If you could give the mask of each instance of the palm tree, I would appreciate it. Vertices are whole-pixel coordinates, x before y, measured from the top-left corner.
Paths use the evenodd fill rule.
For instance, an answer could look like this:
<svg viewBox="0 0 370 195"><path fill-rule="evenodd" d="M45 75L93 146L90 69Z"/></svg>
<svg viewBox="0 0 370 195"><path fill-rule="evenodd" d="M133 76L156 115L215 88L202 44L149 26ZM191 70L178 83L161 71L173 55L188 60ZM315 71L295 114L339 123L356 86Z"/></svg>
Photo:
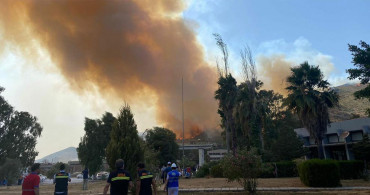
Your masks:
<svg viewBox="0 0 370 195"><path fill-rule="evenodd" d="M219 102L219 113L221 116L223 120L222 120L224 124L222 125L225 127L226 133L226 143L228 148L229 148L230 140L229 133L231 132L232 136L231 147L234 156L236 153L236 141L235 122L233 114L237 92L237 83L235 79L233 78L231 74L229 74L225 76L220 76L218 82L219 87L216 91L215 93L215 97Z"/></svg>
<svg viewBox="0 0 370 195"><path fill-rule="evenodd" d="M310 66L307 61L300 65L300 66L291 68L292 74L287 79L288 85L287 89L289 94L284 101L285 105L286 105L297 114L304 127L308 130L310 134L315 140L318 146L318 154L320 159L324 159L324 153L322 143L323 137L327 130L327 126L330 122L328 109L337 105L339 97L335 91L329 87L329 83L323 79L323 75L318 66Z"/></svg>
<svg viewBox="0 0 370 195"><path fill-rule="evenodd" d="M237 83L233 76L228 72L228 52L227 45L223 41L219 34L214 34L216 41L218 46L222 52L223 56L224 70L218 65L219 78L218 83L219 87L215 93L215 97L219 102L219 108L218 113L220 114L222 121L222 125L225 129L226 135L226 143L228 151L230 147L230 131L232 135L231 148L235 157L237 145L236 142L236 135L235 122L233 114L238 87L237 89Z"/></svg>

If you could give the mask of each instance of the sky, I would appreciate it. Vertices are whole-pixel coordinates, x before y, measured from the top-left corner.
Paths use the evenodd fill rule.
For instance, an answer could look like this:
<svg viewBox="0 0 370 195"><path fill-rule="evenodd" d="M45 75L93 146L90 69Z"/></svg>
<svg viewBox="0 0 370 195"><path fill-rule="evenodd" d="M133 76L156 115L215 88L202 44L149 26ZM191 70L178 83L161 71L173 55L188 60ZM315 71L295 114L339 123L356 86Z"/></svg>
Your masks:
<svg viewBox="0 0 370 195"><path fill-rule="evenodd" d="M370 1L362 0L347 1L341 0L303 0L299 1L293 0L212 0L206 1L188 0L181 6L168 0L169 6L160 4L161 9L144 7L148 5L139 5L153 17L173 17L185 26L185 30L178 31L177 37L188 37L187 33L193 33L196 39L189 51L196 50L206 63L214 71L216 62L221 56L212 34L217 33L221 35L228 46L230 53L230 66L234 75L240 81L242 77L239 53L247 44L251 49L256 60L258 77L264 82L266 88L277 90L284 94L284 79L289 73L289 68L306 61L313 65L319 65L328 81L335 86L350 82L347 78L346 69L353 67L348 49L348 44L358 44L360 40L369 42L370 25L368 25ZM161 99L161 93L167 96L166 92L158 89L160 85L151 86L139 91L136 99L131 96L122 98L116 87L111 91L105 91L101 85L94 84L95 80L83 77L79 80L66 73L56 58L62 50L51 51L51 46L44 44L36 34L27 38L27 42L23 40L8 41L9 36L0 23L0 40L3 44L0 48L0 85L6 89L2 94L15 109L29 112L37 117L44 129L36 147L39 152L37 159L52 153L72 146L77 147L80 139L84 134L84 117L99 118L107 111L117 114L120 106L126 101L130 103L138 126L139 133L156 125L166 126L162 118L157 118L159 106L163 106L163 102L155 103L148 101L148 96L152 99ZM76 82L84 83L85 90L81 92L76 92ZM26 50L22 49L23 42L32 45L32 49ZM168 14L167 16L156 15L156 10ZM34 18L30 17L24 24L32 23ZM23 23L16 22L11 25L22 27ZM0 21L5 22L5 15L0 15ZM166 39L162 39L163 47L167 46ZM146 91L156 90L161 91L154 94ZM93 84L85 84L86 79ZM190 102L195 101L196 97L192 97ZM208 113L203 113L198 117L202 117ZM208 74L200 74L203 78ZM168 43L170 50L172 45ZM197 79L198 83L203 80ZM162 33L172 33L168 31Z"/></svg>

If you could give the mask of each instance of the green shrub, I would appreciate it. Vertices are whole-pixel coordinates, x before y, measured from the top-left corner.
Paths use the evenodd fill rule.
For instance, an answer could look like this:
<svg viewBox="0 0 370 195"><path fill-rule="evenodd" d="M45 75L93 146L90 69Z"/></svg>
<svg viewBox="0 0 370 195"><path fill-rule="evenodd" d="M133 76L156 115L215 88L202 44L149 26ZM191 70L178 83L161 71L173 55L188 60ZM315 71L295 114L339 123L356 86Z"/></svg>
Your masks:
<svg viewBox="0 0 370 195"><path fill-rule="evenodd" d="M277 169L277 177L297 177L298 175L297 167L295 162L291 161L281 161L276 163Z"/></svg>
<svg viewBox="0 0 370 195"><path fill-rule="evenodd" d="M354 161L338 161L340 169L340 178L343 179L359 179L362 177L364 168L364 164L362 161L358 161L352 160Z"/></svg>
<svg viewBox="0 0 370 195"><path fill-rule="evenodd" d="M260 178L273 178L275 177L274 173L275 169L273 164L271 163L263 163L261 167L261 171L259 177Z"/></svg>
<svg viewBox="0 0 370 195"><path fill-rule="evenodd" d="M245 150L241 150L234 156L228 155L222 160L223 174L227 178L229 182L236 181L243 186L245 190L246 190L251 194L255 194L257 189L257 178L260 174L261 168L261 157L257 155L255 150L251 150L249 151Z"/></svg>
<svg viewBox="0 0 370 195"><path fill-rule="evenodd" d="M212 167L211 167L210 171L210 175L213 177L218 178L222 178L223 176L223 169L221 163L220 163L216 165Z"/></svg>
<svg viewBox="0 0 370 195"><path fill-rule="evenodd" d="M205 177L205 176L209 175L209 169L204 167L203 165L202 167L200 167L196 174L196 177L201 178Z"/></svg>
<svg viewBox="0 0 370 195"><path fill-rule="evenodd" d="M301 182L307 186L314 187L332 187L341 186L340 181L340 176L339 163L336 161L332 160L328 160L312 159L313 160L308 160L298 164L298 169L299 175Z"/></svg>
<svg viewBox="0 0 370 195"><path fill-rule="evenodd" d="M201 167L200 167L196 174L196 177L202 178L203 177L210 175L210 171L211 167L212 167L218 164L218 162L208 162L210 163L206 163Z"/></svg>

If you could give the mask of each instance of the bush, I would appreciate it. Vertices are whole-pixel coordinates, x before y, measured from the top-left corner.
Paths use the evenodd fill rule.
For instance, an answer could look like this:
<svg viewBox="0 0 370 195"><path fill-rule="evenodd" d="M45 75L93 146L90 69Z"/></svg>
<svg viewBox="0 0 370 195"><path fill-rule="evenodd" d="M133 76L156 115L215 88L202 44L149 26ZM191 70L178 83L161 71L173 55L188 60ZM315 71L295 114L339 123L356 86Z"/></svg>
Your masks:
<svg viewBox="0 0 370 195"><path fill-rule="evenodd" d="M256 193L257 187L257 178L260 174L261 166L261 157L257 155L254 150L248 151L242 150L237 152L236 156L229 155L225 157L222 162L223 173L230 183L230 181L236 181L243 186L245 190L252 194Z"/></svg>
<svg viewBox="0 0 370 195"><path fill-rule="evenodd" d="M301 182L307 186L314 187L332 187L341 186L340 181L340 174L339 163L336 161L332 160L328 160L312 159L313 160L308 160L298 164L298 169L299 175Z"/></svg>
<svg viewBox="0 0 370 195"><path fill-rule="evenodd" d="M351 161L338 161L340 170L340 178L343 179L359 179L362 177L364 168L364 163L361 161L357 161L353 160Z"/></svg>
<svg viewBox="0 0 370 195"><path fill-rule="evenodd" d="M210 171L210 175L213 177L218 178L222 178L223 176L223 169L221 163L220 163L216 165L212 167L211 167Z"/></svg>
<svg viewBox="0 0 370 195"><path fill-rule="evenodd" d="M219 162L215 161L211 161L213 162L206 163L201 167L199 169L196 174L196 177L202 178L203 177L210 175L210 169L214 166L219 164Z"/></svg>
<svg viewBox="0 0 370 195"><path fill-rule="evenodd" d="M275 177L274 172L275 169L273 164L271 163L263 163L261 167L261 171L259 177L260 178L273 178Z"/></svg>
<svg viewBox="0 0 370 195"><path fill-rule="evenodd" d="M294 177L298 176L298 173L296 163L292 161L281 161L276 163L277 169L277 177Z"/></svg>

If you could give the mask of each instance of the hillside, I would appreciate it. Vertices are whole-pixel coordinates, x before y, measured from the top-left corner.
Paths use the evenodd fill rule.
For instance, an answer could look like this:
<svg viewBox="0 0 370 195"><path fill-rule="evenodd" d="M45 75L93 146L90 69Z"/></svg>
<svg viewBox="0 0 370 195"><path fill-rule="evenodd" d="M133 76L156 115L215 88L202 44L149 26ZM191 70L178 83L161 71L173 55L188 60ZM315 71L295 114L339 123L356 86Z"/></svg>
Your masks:
<svg viewBox="0 0 370 195"><path fill-rule="evenodd" d="M339 108L329 109L331 121L334 122L351 119L355 114L359 117L366 117L365 113L367 108L370 108L370 102L366 99L358 99L357 101L353 95L354 92L362 89L366 87L365 85L353 84L346 84L334 88L336 89L336 90L339 95L340 100L339 101Z"/></svg>
<svg viewBox="0 0 370 195"><path fill-rule="evenodd" d="M66 163L69 161L74 161L78 160L77 152L75 147L71 147L64 149L60 151L53 153L44 157L40 159L36 160L36 162L57 162L62 162Z"/></svg>

